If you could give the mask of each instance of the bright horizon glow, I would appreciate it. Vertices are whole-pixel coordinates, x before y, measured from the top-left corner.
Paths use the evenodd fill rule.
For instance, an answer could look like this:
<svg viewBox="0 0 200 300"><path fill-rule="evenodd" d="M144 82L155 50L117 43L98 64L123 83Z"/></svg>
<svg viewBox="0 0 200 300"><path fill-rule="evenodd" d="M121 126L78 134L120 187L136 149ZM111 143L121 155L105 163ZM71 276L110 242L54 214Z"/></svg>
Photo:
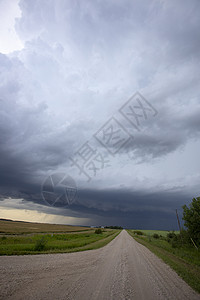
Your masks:
<svg viewBox="0 0 200 300"><path fill-rule="evenodd" d="M88 219L72 217L64 216L60 216L52 214L48 214L41 212L35 211L37 210L19 209L7 208L0 206L0 218L6 219L10 219L14 221L23 221L27 222L44 223L56 224L69 225L75 225L79 226L81 225L85 226L88 221Z"/></svg>

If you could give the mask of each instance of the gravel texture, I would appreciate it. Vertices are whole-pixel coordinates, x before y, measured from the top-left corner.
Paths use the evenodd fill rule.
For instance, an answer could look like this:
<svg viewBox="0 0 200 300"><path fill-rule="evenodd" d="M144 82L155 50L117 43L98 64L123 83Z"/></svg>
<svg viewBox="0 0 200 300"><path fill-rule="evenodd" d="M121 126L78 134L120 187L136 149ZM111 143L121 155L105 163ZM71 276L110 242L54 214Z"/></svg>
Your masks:
<svg viewBox="0 0 200 300"><path fill-rule="evenodd" d="M109 300L150 299L154 300L161 299L179 300L190 299L200 299L200 295L196 293L168 266L146 248L137 242L124 230L106 246L100 249L74 253L62 254L14 256L4 256L0 257L0 299L46 300L66 299L75 300L91 300L96 299Z"/></svg>

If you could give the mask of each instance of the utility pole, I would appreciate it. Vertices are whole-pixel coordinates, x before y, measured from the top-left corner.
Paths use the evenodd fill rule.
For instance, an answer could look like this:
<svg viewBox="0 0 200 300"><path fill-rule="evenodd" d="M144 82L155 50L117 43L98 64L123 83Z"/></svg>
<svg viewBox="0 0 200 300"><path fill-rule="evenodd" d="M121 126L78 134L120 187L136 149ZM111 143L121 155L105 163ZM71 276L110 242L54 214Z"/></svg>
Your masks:
<svg viewBox="0 0 200 300"><path fill-rule="evenodd" d="M176 208L176 214L179 228L181 234L181 229L180 222L177 210Z"/></svg>
<svg viewBox="0 0 200 300"><path fill-rule="evenodd" d="M181 232L181 227L179 218L178 213L176 208L176 214L179 228L180 232L181 242L183 246L183 238Z"/></svg>

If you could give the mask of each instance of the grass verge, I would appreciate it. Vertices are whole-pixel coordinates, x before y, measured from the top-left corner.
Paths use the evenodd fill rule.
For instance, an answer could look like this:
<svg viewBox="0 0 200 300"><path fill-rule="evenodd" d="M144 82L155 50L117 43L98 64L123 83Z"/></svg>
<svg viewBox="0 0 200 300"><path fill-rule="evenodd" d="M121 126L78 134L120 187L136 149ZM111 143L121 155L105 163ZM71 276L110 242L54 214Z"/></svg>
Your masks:
<svg viewBox="0 0 200 300"><path fill-rule="evenodd" d="M200 294L200 255L199 251L194 248L189 247L179 248L174 248L164 239L155 239L151 236L136 236L131 229L126 231L138 242L146 247L165 262L173 269L177 272L176 273L196 291Z"/></svg>
<svg viewBox="0 0 200 300"><path fill-rule="evenodd" d="M152 235L156 233L156 234L161 235L165 237L166 237L169 232L170 231L164 230L138 230L144 233L146 235ZM174 233L178 234L180 232L178 231L174 231Z"/></svg>
<svg viewBox="0 0 200 300"><path fill-rule="evenodd" d="M95 234L93 229L93 231L81 233L79 232L71 234L60 234L56 233L52 234L35 234L31 236L4 236L0 238L0 255L15 255L36 254L59 253L75 252L79 251L95 249L105 246L107 244L119 234L120 230L105 230L100 234Z"/></svg>

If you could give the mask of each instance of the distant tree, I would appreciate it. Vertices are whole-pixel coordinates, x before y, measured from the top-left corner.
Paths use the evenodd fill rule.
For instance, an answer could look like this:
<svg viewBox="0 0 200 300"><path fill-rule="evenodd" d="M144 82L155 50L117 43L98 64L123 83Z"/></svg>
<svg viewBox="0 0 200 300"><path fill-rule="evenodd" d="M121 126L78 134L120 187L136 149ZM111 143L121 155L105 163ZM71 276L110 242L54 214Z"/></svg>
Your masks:
<svg viewBox="0 0 200 300"><path fill-rule="evenodd" d="M123 229L123 227L119 226L105 226L105 228L112 229Z"/></svg>
<svg viewBox="0 0 200 300"><path fill-rule="evenodd" d="M195 242L196 243L200 245L200 197L196 197L198 198L193 198L192 202L190 204L188 208L185 204L183 207L183 219L185 222L184 224L187 229L189 235Z"/></svg>
<svg viewBox="0 0 200 300"><path fill-rule="evenodd" d="M96 234L102 234L102 232L103 232L101 228L97 228L95 231Z"/></svg>
<svg viewBox="0 0 200 300"><path fill-rule="evenodd" d="M170 231L167 235L167 238L172 239L176 236L175 232L173 230L171 233Z"/></svg>
<svg viewBox="0 0 200 300"><path fill-rule="evenodd" d="M134 230L134 232L133 230L134 234L139 235L144 235L144 233L143 232L138 230Z"/></svg>

